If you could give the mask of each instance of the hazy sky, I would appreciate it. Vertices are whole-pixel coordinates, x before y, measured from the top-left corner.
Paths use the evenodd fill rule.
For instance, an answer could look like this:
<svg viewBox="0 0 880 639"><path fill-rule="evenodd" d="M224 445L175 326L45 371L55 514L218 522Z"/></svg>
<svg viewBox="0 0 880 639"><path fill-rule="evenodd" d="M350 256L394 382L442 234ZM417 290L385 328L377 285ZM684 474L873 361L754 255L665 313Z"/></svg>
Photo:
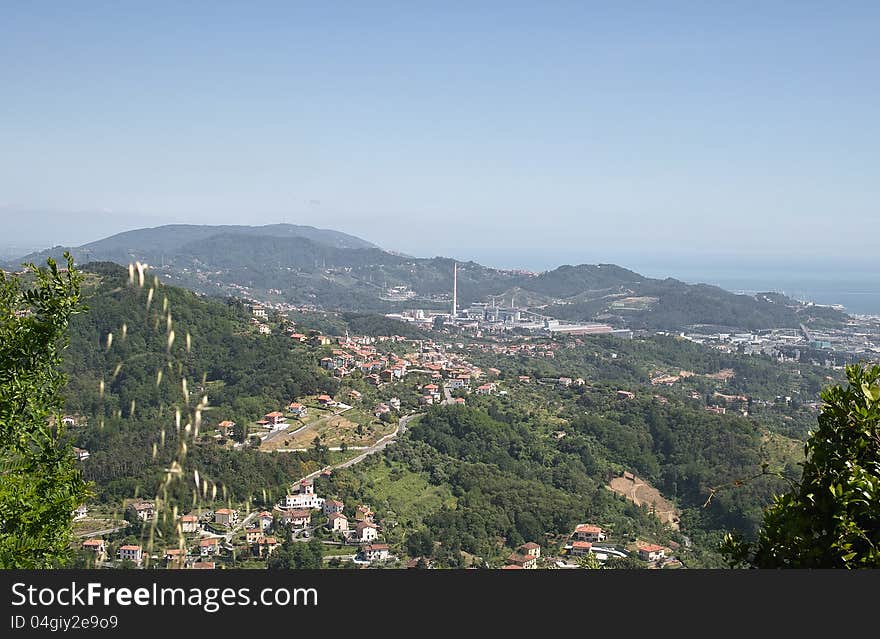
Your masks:
<svg viewBox="0 0 880 639"><path fill-rule="evenodd" d="M752 258L780 254L792 259L876 253L880 183L880 2L575 2L226 3L92 2L5 2L0 9L0 204L4 244L78 244L128 228L168 223L297 223L344 230L387 247L423 256L446 254L507 266L554 262L628 261L717 254Z"/></svg>

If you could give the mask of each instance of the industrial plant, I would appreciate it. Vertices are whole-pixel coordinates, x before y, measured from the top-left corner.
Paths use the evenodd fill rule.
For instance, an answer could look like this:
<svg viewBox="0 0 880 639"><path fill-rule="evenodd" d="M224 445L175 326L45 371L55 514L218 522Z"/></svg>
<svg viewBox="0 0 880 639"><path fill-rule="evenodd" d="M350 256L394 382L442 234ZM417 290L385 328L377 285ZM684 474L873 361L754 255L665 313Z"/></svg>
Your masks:
<svg viewBox="0 0 880 639"><path fill-rule="evenodd" d="M495 301L473 303L465 309L458 309L457 276L457 263L453 263L452 280L452 300L450 312L420 309L413 309L385 315L388 317L412 323L423 328L433 328L440 322L445 326L478 332L525 331L536 334L551 335L588 335L611 334L626 338L632 338L632 331L628 329L616 329L610 325L601 323L568 323L521 307L497 305Z"/></svg>

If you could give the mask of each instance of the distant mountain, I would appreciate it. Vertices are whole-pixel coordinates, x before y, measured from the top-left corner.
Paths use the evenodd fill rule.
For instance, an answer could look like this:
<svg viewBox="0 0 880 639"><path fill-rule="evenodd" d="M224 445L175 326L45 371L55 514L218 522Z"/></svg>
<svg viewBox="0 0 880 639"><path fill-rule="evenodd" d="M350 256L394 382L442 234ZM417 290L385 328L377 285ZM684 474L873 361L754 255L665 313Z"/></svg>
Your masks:
<svg viewBox="0 0 880 639"><path fill-rule="evenodd" d="M306 239L321 245L338 249L377 249L374 244L345 233L312 227L287 224L256 226L222 225L214 226L176 224L128 231L77 247L56 247L27 255L15 261L15 265L25 262L43 263L47 257L60 258L67 249L78 262L101 261L111 261L122 264L138 261L156 265L169 262L186 255L185 251L216 236L246 238L261 236L279 239L292 238Z"/></svg>
<svg viewBox="0 0 880 639"><path fill-rule="evenodd" d="M348 311L390 312L406 307L449 309L451 301L453 260L441 257L417 258L387 251L363 240L340 232L293 225L276 225L259 227L172 225L123 233L70 250L79 263L102 260L126 265L135 260L148 263L166 282L209 294L229 294ZM685 283L675 279L653 279L614 264L566 265L538 274L490 268L474 262L458 262L458 300L460 309L474 302L490 302L500 306L526 307L545 316L572 321L601 321L634 329L677 330L696 325L709 325L733 331L797 326L839 326L848 319L844 313L828 308L805 305L779 294L737 295L715 286ZM414 293L406 301L390 302L384 292L395 286L404 286ZM65 249L59 247L24 257L21 261L44 262L47 256L60 257Z"/></svg>

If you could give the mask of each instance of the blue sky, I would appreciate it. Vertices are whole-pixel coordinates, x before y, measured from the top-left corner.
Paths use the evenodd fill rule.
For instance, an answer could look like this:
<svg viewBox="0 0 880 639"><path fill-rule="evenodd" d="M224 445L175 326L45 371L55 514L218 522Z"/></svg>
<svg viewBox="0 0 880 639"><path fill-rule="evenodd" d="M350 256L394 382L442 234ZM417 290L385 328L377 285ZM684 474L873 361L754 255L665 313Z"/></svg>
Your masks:
<svg viewBox="0 0 880 639"><path fill-rule="evenodd" d="M805 261L851 255L874 256L880 196L880 84L880 3L795 2L273 3L92 3L5 3L0 10L0 211L9 244L78 244L128 228L169 223L301 223L350 232L392 249L423 256L445 254L505 266L611 261L626 265L708 259Z"/></svg>

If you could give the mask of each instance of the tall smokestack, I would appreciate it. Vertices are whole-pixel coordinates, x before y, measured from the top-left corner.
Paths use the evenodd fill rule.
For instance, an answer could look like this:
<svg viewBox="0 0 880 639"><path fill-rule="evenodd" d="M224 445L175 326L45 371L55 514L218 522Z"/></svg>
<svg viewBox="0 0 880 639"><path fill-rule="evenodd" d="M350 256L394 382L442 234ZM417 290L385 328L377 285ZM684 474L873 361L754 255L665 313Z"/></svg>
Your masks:
<svg viewBox="0 0 880 639"><path fill-rule="evenodd" d="M454 262L453 285L452 315L453 320L457 315L457 262Z"/></svg>

